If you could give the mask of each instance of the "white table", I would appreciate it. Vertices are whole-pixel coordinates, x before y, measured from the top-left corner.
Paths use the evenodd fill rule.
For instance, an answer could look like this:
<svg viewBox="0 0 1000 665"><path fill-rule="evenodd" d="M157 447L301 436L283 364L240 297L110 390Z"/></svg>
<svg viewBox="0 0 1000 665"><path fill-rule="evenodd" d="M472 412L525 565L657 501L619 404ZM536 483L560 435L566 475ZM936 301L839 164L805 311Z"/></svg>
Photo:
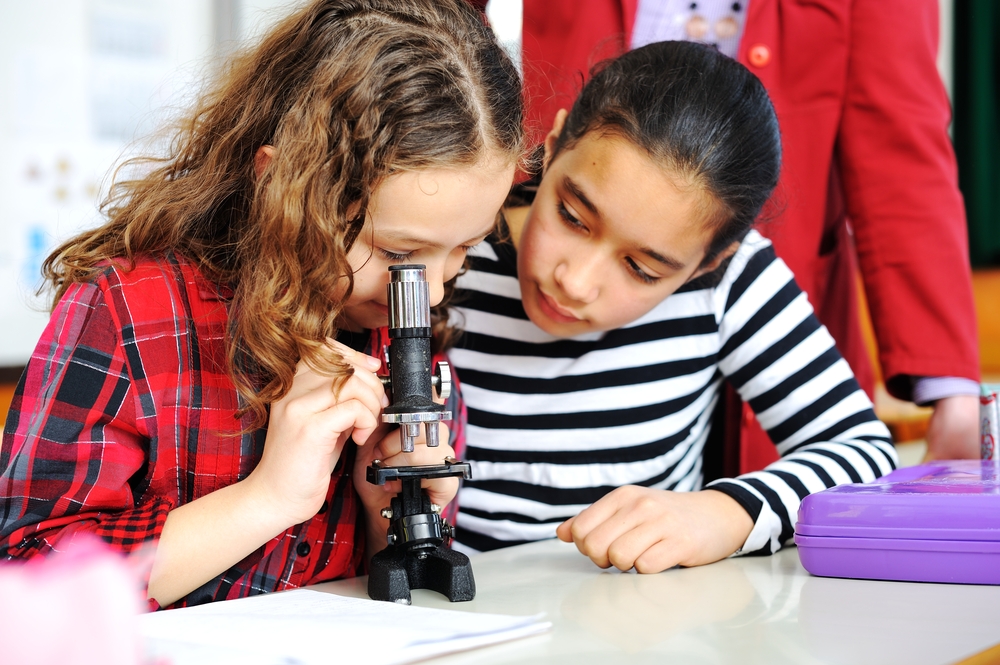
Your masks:
<svg viewBox="0 0 1000 665"><path fill-rule="evenodd" d="M961 660L1000 642L1000 587L867 581L811 577L801 566L794 546L773 556L737 558L698 568L673 569L655 576L603 571L577 552L574 546L556 541L544 541L474 556L472 560L478 591L474 601L454 604L435 592L414 590L414 605L479 612L545 615L554 625L550 634L436 659L441 664L547 663L600 664L618 663L695 664L733 663L855 665L872 664L941 665ZM314 586L315 590L366 598L366 576Z"/></svg>

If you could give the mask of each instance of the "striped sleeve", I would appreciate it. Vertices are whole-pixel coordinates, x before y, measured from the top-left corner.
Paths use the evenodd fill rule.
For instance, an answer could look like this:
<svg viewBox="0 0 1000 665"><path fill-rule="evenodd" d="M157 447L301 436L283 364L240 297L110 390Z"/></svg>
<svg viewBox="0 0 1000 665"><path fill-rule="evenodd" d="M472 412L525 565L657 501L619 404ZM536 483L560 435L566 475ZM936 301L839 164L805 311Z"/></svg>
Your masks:
<svg viewBox="0 0 1000 665"><path fill-rule="evenodd" d="M899 463L887 429L876 417L871 402L859 386L845 360L839 354L829 333L818 321L804 293L798 287L790 270L775 254L770 243L757 235L751 242L745 242L733 259L725 281L716 291L721 346L718 367L749 405L779 450L782 458L763 470L709 483L708 487L730 495L748 511L756 524L738 554L770 554L792 539L799 504L806 495L843 483L871 481L891 471Z"/></svg>

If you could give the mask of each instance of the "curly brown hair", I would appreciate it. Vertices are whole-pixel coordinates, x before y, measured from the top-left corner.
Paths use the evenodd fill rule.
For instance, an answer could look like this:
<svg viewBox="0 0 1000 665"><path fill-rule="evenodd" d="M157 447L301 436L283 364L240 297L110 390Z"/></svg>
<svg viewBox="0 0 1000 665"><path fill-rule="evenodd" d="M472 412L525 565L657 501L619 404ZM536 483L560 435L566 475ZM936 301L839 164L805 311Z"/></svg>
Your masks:
<svg viewBox="0 0 1000 665"><path fill-rule="evenodd" d="M196 264L207 278L233 288L228 345L231 375L257 425L266 422L267 405L288 393L299 359L325 374L341 378L350 371L343 361L323 350L354 284L346 255L362 228L370 196L387 175L404 170L472 165L489 155L506 155L514 163L523 153L521 85L518 73L477 10L463 0L315 0L286 18L251 48L233 58L216 83L176 126L167 156L135 158L121 166L145 169L143 176L117 180L102 207L108 221L63 243L44 261L43 274L58 300L72 283L91 280L109 260L123 260L129 267L142 254L173 252ZM274 160L257 176L254 156L263 145L274 145Z"/></svg>

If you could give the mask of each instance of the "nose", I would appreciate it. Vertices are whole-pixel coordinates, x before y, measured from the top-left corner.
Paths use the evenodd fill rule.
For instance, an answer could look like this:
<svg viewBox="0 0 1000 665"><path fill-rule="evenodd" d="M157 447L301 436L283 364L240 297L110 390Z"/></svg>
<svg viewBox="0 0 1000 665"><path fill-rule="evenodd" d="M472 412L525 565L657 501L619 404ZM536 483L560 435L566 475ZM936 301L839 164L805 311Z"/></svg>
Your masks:
<svg viewBox="0 0 1000 665"><path fill-rule="evenodd" d="M429 289L429 302L431 307L437 306L443 300L444 294L445 267L443 262L434 262L425 264L425 273Z"/></svg>
<svg viewBox="0 0 1000 665"><path fill-rule="evenodd" d="M456 247L446 254L441 253L432 258L428 258L425 263L426 275L429 286L430 303L432 307L440 304L444 296L444 284L457 276L465 262L466 252L464 248Z"/></svg>
<svg viewBox="0 0 1000 665"><path fill-rule="evenodd" d="M584 255L563 258L557 265L553 275L555 281L558 286L569 299L582 304L590 304L596 300L600 292L600 277L601 271L599 259L592 255Z"/></svg>

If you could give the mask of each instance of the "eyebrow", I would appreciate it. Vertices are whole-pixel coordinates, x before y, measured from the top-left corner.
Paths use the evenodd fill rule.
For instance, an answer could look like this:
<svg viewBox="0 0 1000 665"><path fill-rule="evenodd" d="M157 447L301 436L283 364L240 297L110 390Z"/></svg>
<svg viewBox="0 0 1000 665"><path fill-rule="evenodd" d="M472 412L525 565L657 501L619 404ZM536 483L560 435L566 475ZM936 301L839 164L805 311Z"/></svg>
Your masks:
<svg viewBox="0 0 1000 665"><path fill-rule="evenodd" d="M597 207L585 194L578 184L573 181L569 176L564 176L562 184L565 189L585 207L589 211L598 218L603 217ZM673 270L678 271L684 269L685 264L678 260L664 255L648 247L640 246L638 249L641 253Z"/></svg>
<svg viewBox="0 0 1000 665"><path fill-rule="evenodd" d="M673 258L665 256L648 247L639 247L639 251L649 257L673 270L678 271L684 269L685 264Z"/></svg>
<svg viewBox="0 0 1000 665"><path fill-rule="evenodd" d="M409 246L418 245L437 249L441 249L442 245L418 237L401 234L396 234L390 231L379 234L382 240ZM493 232L495 226L491 226L489 230L484 233L474 236L467 241L462 245L467 245L481 242Z"/></svg>
<svg viewBox="0 0 1000 665"><path fill-rule="evenodd" d="M595 204L587 197L579 186L568 176L564 176L562 186L571 193L574 198L578 199L583 206L594 215L598 217L603 217Z"/></svg>

